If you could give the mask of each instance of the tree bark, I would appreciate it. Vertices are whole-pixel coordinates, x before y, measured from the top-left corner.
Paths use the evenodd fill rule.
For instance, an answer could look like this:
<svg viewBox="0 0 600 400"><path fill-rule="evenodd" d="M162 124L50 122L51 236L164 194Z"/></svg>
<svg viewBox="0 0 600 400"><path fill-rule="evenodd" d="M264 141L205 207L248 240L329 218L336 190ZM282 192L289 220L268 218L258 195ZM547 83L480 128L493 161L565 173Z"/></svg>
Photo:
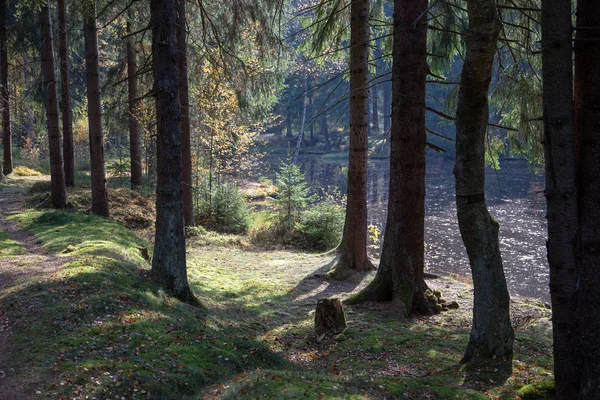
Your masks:
<svg viewBox="0 0 600 400"><path fill-rule="evenodd" d="M184 222L186 226L195 226L193 199L192 168L191 142L190 129L189 106L188 71L186 35L186 13L185 0L177 0L177 42L179 59L178 68L179 90L179 99L181 107L181 127L182 149L182 168L183 202L183 210Z"/></svg>
<svg viewBox="0 0 600 400"><path fill-rule="evenodd" d="M54 64L54 51L49 1L47 1L42 7L39 13L39 18L41 38L41 55L43 82L49 145L49 152L51 172L51 197L54 207L58 208L62 208L66 207L66 190L61 143L60 139L59 116L59 112Z"/></svg>
<svg viewBox="0 0 600 400"><path fill-rule="evenodd" d="M510 370L513 350L514 332L510 322L509 307L510 300L503 269L498 237L499 225L488 212L485 201L485 165L484 161L486 129L489 117L488 93L497 41L501 28L501 24L493 0L467 0L469 28L466 40L466 55L463 67L456 116L456 163L455 167L457 212L460 231L470 262L474 286L473 322L468 346L461 362L474 365L496 363L503 369Z"/></svg>
<svg viewBox="0 0 600 400"><path fill-rule="evenodd" d="M72 111L70 91L70 76L68 56L69 51L66 21L66 9L65 0L58 0L58 19L59 41L59 62L61 77L61 106L62 120L63 142L63 162L65 174L65 181L67 186L71 187L75 186L75 177L74 170L75 166L72 121Z"/></svg>
<svg viewBox="0 0 600 400"><path fill-rule="evenodd" d="M171 293L179 299L197 305L197 301L189 287L187 278L182 196L182 159L181 114L179 98L178 63L179 59L176 30L176 9L175 0L151 0L151 14L154 85L156 91L157 145L156 228L154 254L152 261L152 271L157 274Z"/></svg>
<svg viewBox="0 0 600 400"><path fill-rule="evenodd" d="M570 371L578 378L577 397L569 398L584 399L598 398L600 391L600 344L598 333L600 329L600 321L597 316L600 308L600 230L598 225L600 220L600 47L600 3L596 0L577 0L577 25L575 45L575 138L577 145L578 177L579 227L580 231L579 266L576 297L575 324L576 335L573 342L575 358L575 371ZM568 290L573 288L573 271L570 275Z"/></svg>
<svg viewBox="0 0 600 400"><path fill-rule="evenodd" d="M140 126L137 107L139 94L138 95L137 58L135 43L133 37L127 38L127 62L128 84L128 99L130 148L131 188L134 190L140 190L142 183L142 168L140 138ZM127 32L131 34L131 21L133 18L133 13L128 14L127 28Z"/></svg>
<svg viewBox="0 0 600 400"><path fill-rule="evenodd" d="M12 137L10 115L9 85L8 74L8 57L7 46L6 23L6 17L7 11L6 0L0 0L0 106L2 110L3 164L3 174L7 175L11 173L13 169L12 150Z"/></svg>
<svg viewBox="0 0 600 400"><path fill-rule="evenodd" d="M339 248L339 259L329 274L333 279L344 279L353 271L363 271L373 268L367 254L367 161L369 120L368 91L367 82L368 78L369 8L369 0L356 0L351 3L350 42L350 118L348 177L348 189L345 222L342 241Z"/></svg>
<svg viewBox="0 0 600 400"><path fill-rule="evenodd" d="M84 18L84 30L87 83L88 117L91 170L92 202L92 213L98 215L105 217L109 217L109 209L107 192L106 187L106 172L105 168L103 135L102 112L98 57L98 41L97 34L95 0L90 0Z"/></svg>
<svg viewBox="0 0 600 400"><path fill-rule="evenodd" d="M578 201L577 197L575 152L573 132L573 97L571 0L543 0L542 5L542 23L543 97L545 144L546 195L548 228L547 255L550 271L550 290L552 306L553 339L555 386L558 399L576 399L578 371L572 358L571 338L573 333L573 319L577 296L578 264L577 246L578 236Z"/></svg>
<svg viewBox="0 0 600 400"><path fill-rule="evenodd" d="M425 294L427 286L424 280L424 229L425 207L425 145L426 141L425 122L425 96L427 69L427 24L426 19L418 20L427 8L427 0L397 0L395 4L394 21L394 36L392 90L393 111L391 125L390 179L387 220L380 264L375 278L365 289L350 300L355 303L369 300L382 301L394 301L398 304L400 313L406 316L417 314L431 314L437 311L436 304L432 297Z"/></svg>

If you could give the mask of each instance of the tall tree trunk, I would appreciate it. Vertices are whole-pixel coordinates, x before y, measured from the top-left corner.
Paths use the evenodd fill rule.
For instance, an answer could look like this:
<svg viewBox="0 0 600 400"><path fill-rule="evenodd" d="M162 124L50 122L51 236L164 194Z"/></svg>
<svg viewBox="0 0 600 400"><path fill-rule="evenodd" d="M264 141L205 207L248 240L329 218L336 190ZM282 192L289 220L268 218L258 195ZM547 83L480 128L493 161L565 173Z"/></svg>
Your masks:
<svg viewBox="0 0 600 400"><path fill-rule="evenodd" d="M127 39L127 62L128 84L128 99L130 147L131 188L138 191L142 185L142 168L140 138L140 125L138 117L138 96L137 58L135 42L132 36ZM127 32L131 33L131 21L133 18L133 13L129 13L127 24Z"/></svg>
<svg viewBox="0 0 600 400"><path fill-rule="evenodd" d="M189 106L188 71L186 35L186 13L185 0L177 0L177 42L179 59L178 68L179 90L179 99L181 107L181 129L182 151L182 171L183 199L183 210L184 222L186 226L195 226L193 199L192 172L191 140L190 131Z"/></svg>
<svg viewBox="0 0 600 400"><path fill-rule="evenodd" d="M48 133L51 174L51 197L54 207L58 208L62 208L66 207L66 188L63 164L62 151L60 138L59 117L59 112L54 64L54 52L49 1L47 1L41 9L39 13L39 18L41 37L42 42L41 47L41 55L43 82Z"/></svg>
<svg viewBox="0 0 600 400"><path fill-rule="evenodd" d="M391 117L391 96L392 92L390 84L386 83L384 87L383 104L383 129L385 134L388 138L390 137Z"/></svg>
<svg viewBox="0 0 600 400"><path fill-rule="evenodd" d="M586 399L597 398L600 393L600 343L598 336L600 329L600 321L597 314L600 309L600 234L599 224L600 218L600 36L600 3L596 0L577 0L577 25L575 47L575 137L578 144L578 188L580 241L579 256L580 263L577 283L575 321L576 336L573 342L575 358L575 370L578 381L578 396L569 398ZM571 290L575 273L571 272L568 282Z"/></svg>
<svg viewBox="0 0 600 400"><path fill-rule="evenodd" d="M430 314L436 312L435 302L424 294L427 286L424 280L424 229L425 207L425 145L426 141L425 122L425 96L427 69L426 57L427 19L417 19L426 12L428 0L396 0L394 16L393 83L392 97L393 107L391 131L390 178L387 220L380 264L375 278L365 289L349 301L356 303L369 300L397 302L400 313L404 316L415 314Z"/></svg>
<svg viewBox="0 0 600 400"><path fill-rule="evenodd" d="M295 163L299 154L302 144L304 138L304 134L306 118L307 109L308 101L308 97L307 93L308 93L307 83L308 73L304 77L304 86L303 107L301 123L299 134L297 140L295 149L293 157L293 162Z"/></svg>
<svg viewBox="0 0 600 400"><path fill-rule="evenodd" d="M88 117L91 170L92 202L92 213L100 216L109 217L109 212L108 198L106 187L106 175L104 155L103 136L102 113L98 56L98 43L96 21L96 13L95 0L88 0L88 6L84 18L84 30L87 83Z"/></svg>
<svg viewBox="0 0 600 400"><path fill-rule="evenodd" d="M578 262L578 203L576 185L576 168L573 129L573 97L571 0L542 0L542 15L543 105L544 113L546 190L548 230L547 255L550 268L550 290L552 306L553 339L555 387L559 399L576 399L578 370L574 362L572 350L573 318L577 298Z"/></svg>
<svg viewBox="0 0 600 400"><path fill-rule="evenodd" d="M489 114L488 93L497 41L501 27L494 0L467 0L469 28L466 40L466 56L462 71L456 118L456 163L455 167L457 212L460 231L470 262L474 286L473 322L468 346L461 362L476 365L483 363L488 364L495 360L502 369L511 370L514 334L509 315L509 295L503 269L498 237L499 225L489 214L485 201L485 140Z"/></svg>
<svg viewBox="0 0 600 400"><path fill-rule="evenodd" d="M378 135L380 133L379 122L379 110L378 105L379 89L376 83L371 89L372 111L372 128L374 133Z"/></svg>
<svg viewBox="0 0 600 400"><path fill-rule="evenodd" d="M287 125L286 132L286 137L291 138L293 137L292 128L292 114L291 109L288 109L288 111L286 121L286 127Z"/></svg>
<svg viewBox="0 0 600 400"><path fill-rule="evenodd" d="M12 135L11 131L9 91L8 70L8 56L7 47L6 24L6 15L7 13L6 0L0 0L0 106L2 109L2 115L3 157L3 172L6 176L11 173L13 169L12 150Z"/></svg>
<svg viewBox="0 0 600 400"><path fill-rule="evenodd" d="M345 222L342 241L339 248L340 253L338 261L330 272L330 276L336 279L344 279L353 271L361 271L373 268L367 254L367 161L369 120L368 91L367 85L368 75L368 61L369 25L368 20L369 0L356 0L351 3L350 40L350 122L349 144L348 189Z"/></svg>
<svg viewBox="0 0 600 400"><path fill-rule="evenodd" d="M322 134L324 141L325 151L330 153L331 149L331 144L329 135L329 131L327 123L327 115L324 111L321 116L321 128Z"/></svg>
<svg viewBox="0 0 600 400"><path fill-rule="evenodd" d="M187 278L182 196L182 164L181 113L179 99L178 62L180 58L178 53L176 29L176 9L175 0L151 0L152 45L153 53L154 85L156 92L156 110L158 137L157 150L156 228L154 254L152 262L152 271L157 274L174 296L185 302L196 304L197 301L189 287Z"/></svg>
<svg viewBox="0 0 600 400"><path fill-rule="evenodd" d="M65 0L58 0L58 19L59 41L59 62L61 77L61 104L62 120L63 142L63 153L65 177L65 181L67 186L71 187L75 186L74 163L74 152L72 122L72 111L70 91L70 77L68 55L68 42L66 20L66 9Z"/></svg>

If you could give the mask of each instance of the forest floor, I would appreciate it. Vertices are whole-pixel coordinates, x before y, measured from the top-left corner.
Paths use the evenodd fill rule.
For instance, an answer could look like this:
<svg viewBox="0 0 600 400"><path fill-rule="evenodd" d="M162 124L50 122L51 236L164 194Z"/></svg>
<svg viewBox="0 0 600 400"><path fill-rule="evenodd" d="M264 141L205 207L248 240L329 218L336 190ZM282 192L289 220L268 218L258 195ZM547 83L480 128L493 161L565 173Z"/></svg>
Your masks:
<svg viewBox="0 0 600 400"><path fill-rule="evenodd" d="M210 233L188 241L188 274L191 286L203 305L197 309L181 303L167 295L153 279L144 251L152 247L118 218L112 221L76 212L59 212L33 207L24 199L34 180L10 178L0 188L0 399L56 398L71 399L211 399L296 398L319 399L479 399L548 398L545 390L552 380L551 334L548 308L532 299L514 298L511 303L512 320L516 333L513 373L509 376L485 369L466 370L457 366L467 343L471 320L472 288L467 279L439 278L427 282L432 289L440 289L447 300L459 302L459 308L430 317L401 320L388 305L375 303L345 309L348 328L333 340L316 341L312 332L316 300L325 297L345 298L363 287L375 274L358 275L344 282L328 281L325 276L334 255L258 249L241 238ZM141 208L144 201L134 199Z"/></svg>

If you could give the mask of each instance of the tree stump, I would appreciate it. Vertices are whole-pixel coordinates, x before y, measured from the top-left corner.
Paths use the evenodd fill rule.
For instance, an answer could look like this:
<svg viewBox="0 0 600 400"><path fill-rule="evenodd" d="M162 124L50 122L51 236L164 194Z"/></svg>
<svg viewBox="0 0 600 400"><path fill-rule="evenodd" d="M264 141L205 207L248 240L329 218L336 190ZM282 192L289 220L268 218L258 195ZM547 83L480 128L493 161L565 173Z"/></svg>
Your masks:
<svg viewBox="0 0 600 400"><path fill-rule="evenodd" d="M329 299L319 299L317 303L315 317L315 333L318 341L320 341L327 336L332 336L341 332L347 327L344 312L340 300L336 298Z"/></svg>

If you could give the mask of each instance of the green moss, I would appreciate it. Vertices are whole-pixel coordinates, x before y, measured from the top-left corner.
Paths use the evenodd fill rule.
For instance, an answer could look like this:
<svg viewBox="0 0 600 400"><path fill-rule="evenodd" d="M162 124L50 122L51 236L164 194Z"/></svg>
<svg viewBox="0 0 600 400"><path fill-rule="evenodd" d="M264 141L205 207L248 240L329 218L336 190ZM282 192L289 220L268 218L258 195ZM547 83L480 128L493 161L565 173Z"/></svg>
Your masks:
<svg viewBox="0 0 600 400"><path fill-rule="evenodd" d="M555 394L554 381L552 380L542 380L542 381L526 385L517 391L517 395L523 400L545 400L554 399Z"/></svg>
<svg viewBox="0 0 600 400"><path fill-rule="evenodd" d="M10 235L3 231L0 231L0 257L4 256L8 256L19 255L24 253L24 249L19 244L19 243L11 238Z"/></svg>

